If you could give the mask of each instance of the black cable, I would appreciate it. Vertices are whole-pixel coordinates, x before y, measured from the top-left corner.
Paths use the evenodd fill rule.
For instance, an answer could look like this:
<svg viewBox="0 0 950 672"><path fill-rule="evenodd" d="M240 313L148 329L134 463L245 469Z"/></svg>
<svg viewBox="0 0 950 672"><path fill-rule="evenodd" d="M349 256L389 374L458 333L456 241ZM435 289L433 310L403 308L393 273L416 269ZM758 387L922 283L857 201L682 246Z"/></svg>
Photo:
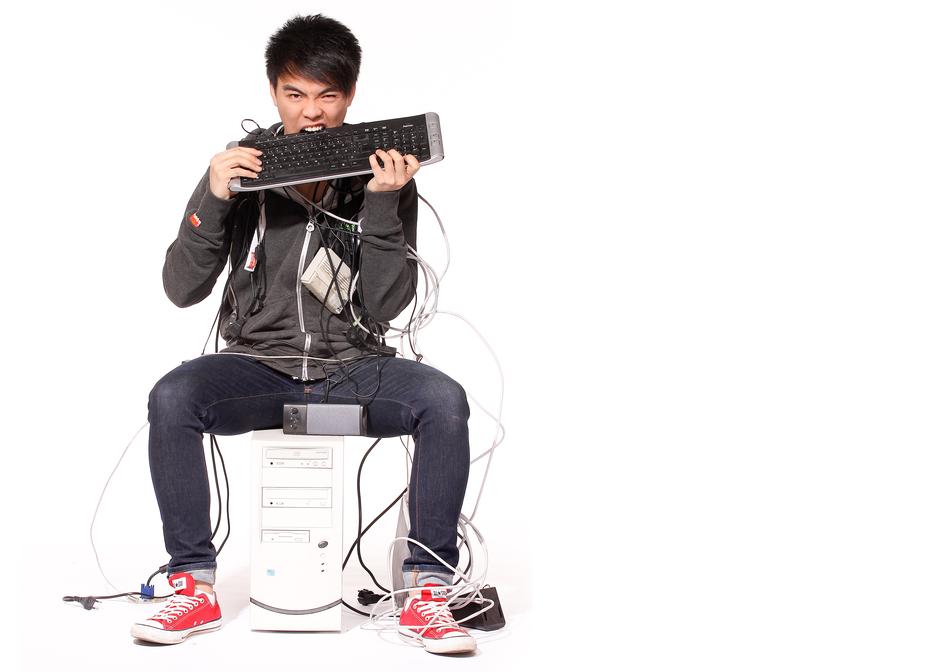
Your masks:
<svg viewBox="0 0 950 672"><path fill-rule="evenodd" d="M217 450L225 480L226 497L225 502L227 533L220 547L216 548L215 559L221 553L230 534L230 520L229 501L230 489L224 459L215 435L210 435L210 442L209 451L211 455L212 471L214 477L218 508L217 519L211 536L212 540L217 534L220 526L222 509L221 504L220 482L218 476L215 452ZM150 575L145 585L151 586L154 577L167 571L168 564L164 564Z"/></svg>
<svg viewBox="0 0 950 672"><path fill-rule="evenodd" d="M342 568L344 569L353 551L356 547L360 540L373 526L385 514L400 500L407 491L405 487L400 494L379 514L364 529L359 532L357 537L353 542L343 562Z"/></svg>
<svg viewBox="0 0 950 672"><path fill-rule="evenodd" d="M335 237L336 241L340 246L341 256L341 263L335 269L330 258L330 262L333 273L328 291L335 286L338 298L344 303L338 280L338 275L345 259L350 261L350 269L355 268L358 263L359 253L359 234L336 227L330 226L322 212L320 217L310 217L315 220L315 228L318 232L321 244L329 250L334 248L327 244L323 234L323 229ZM352 383L354 387L354 394L358 399L366 397L371 401L379 391L381 384L381 376L380 361L382 355L381 346L384 341L378 324L363 310L361 296L360 301L361 315L360 322L365 319L371 323L375 347L370 352L376 354L377 383L376 388L371 395L359 395L357 382L351 378L345 362L339 358L339 354L333 348L329 338L328 329L333 315L329 310L326 326L322 320L318 320L325 345L338 360L344 374L344 379ZM377 439L366 452L361 461L357 477L358 519L358 535L351 546L343 563L344 569L355 546L360 563L376 585L386 593L392 592L383 587L376 579L363 560L361 552L361 542L362 538L376 522L384 516L403 496L407 492L406 488L379 514L363 530L362 522L361 474L363 466L369 454L382 439ZM215 435L211 435L211 455L218 505L217 520L212 534L212 538L216 535L220 526L221 516L221 506L220 487L217 472L216 462L214 453L217 451L225 478L226 494L225 506L227 527L227 533L220 547L216 549L215 558L222 551L230 535L230 514L229 507L230 491L226 467ZM242 265L234 264L235 258L229 252L229 260L231 267L225 286L218 312L212 325L212 331L219 321L225 309L225 304L232 280L236 271ZM266 280L262 276L260 288L256 287L255 280L252 276L251 280L255 303L251 307L251 315L261 309L266 291ZM414 279L413 307L410 319L410 324L414 316L418 302L418 277ZM249 248L248 235L252 227L245 225L242 244L239 250L243 250L245 242ZM141 593L125 593L120 595L103 598L75 598L75 600L92 599L94 605L95 599L107 599L136 594L145 596ZM366 616L371 615L355 608L341 600L342 604L356 613ZM151 585L151 580L158 574L168 569L165 564L150 576L147 585ZM349 240L340 238L340 234L353 235L352 245L348 244ZM340 179L335 189L339 195L344 192L340 187L344 182ZM261 265L263 254L260 242L258 248L261 253L257 260L258 265ZM471 566L471 550L466 540L465 544L469 553L469 569ZM215 336L215 352L218 352L218 334ZM236 292L233 292L235 304L234 309L238 310ZM412 346L410 335L410 347L418 360L418 354ZM357 295L361 294L359 282L356 288ZM361 190L347 191L352 196ZM207 346L207 337L202 352L202 356ZM328 398L331 387L328 382L327 393ZM338 205L342 204L342 198L338 196ZM320 218L325 222L327 226L321 226ZM84 602L84 606L88 609L93 608ZM363 345L368 346L364 338ZM339 384L343 379L333 384ZM242 318L238 312L238 319ZM245 199L248 203L251 199Z"/></svg>
<svg viewBox="0 0 950 672"><path fill-rule="evenodd" d="M339 353L334 350L329 332L334 313L326 309L326 324L321 316L318 320L322 339L327 348L339 362L336 370L343 372L343 377L331 384L330 374L324 364L324 372L326 383L324 402L328 401L331 388L345 380L353 386L353 395L360 404L365 406L373 401L381 388L381 371L379 361L382 355L381 340L378 336L374 336L374 343L369 344L364 337L355 343L355 335L359 333L356 326L352 325L347 331L347 339L353 347L357 347L368 354L375 354L377 380L375 389L369 394L360 394L358 381L352 378L348 364L339 357ZM320 243L326 249L336 251L333 245L328 245L324 230L334 238L339 247L340 264L334 267L332 259L327 256L333 274L327 288L328 294L335 286L337 296L343 305L349 302L349 292L344 302L338 278L340 270L347 263L351 271L359 267L359 236L349 239L341 239L340 234L349 232L337 225L331 225L322 211L315 219ZM337 197L336 209L351 217L351 213L344 213L341 208L341 189L334 187ZM365 319L367 315L360 302L361 320ZM322 220L327 226L320 226ZM353 194L359 191L347 192Z"/></svg>
<svg viewBox="0 0 950 672"><path fill-rule="evenodd" d="M211 536L212 540L218 531L221 519L221 497L214 448L214 438L212 434L209 444L209 449L211 460L217 498L217 519Z"/></svg>
<svg viewBox="0 0 950 672"><path fill-rule="evenodd" d="M359 592L358 601L362 604L371 604L383 600L391 599L389 595L380 595L368 590L364 589ZM468 553L467 559L468 563L463 573L467 576L472 567L473 563L471 548L469 543L465 537L457 531L457 537L463 542L459 546L464 545ZM463 581L461 576L453 582L453 585L459 585ZM387 511L391 508L391 504L383 513ZM405 493L406 489L402 491Z"/></svg>
<svg viewBox="0 0 950 672"><path fill-rule="evenodd" d="M361 476L364 464L369 455L372 451L379 443L382 439L377 439L364 454L359 466L357 476L357 492L358 514L358 530L362 530L362 510L361 487ZM391 590L384 587L380 584L371 570L366 565L362 557L361 550L361 544L362 532L357 538L356 549L357 553L357 557L361 565L370 577L377 587L386 592L391 592Z"/></svg>
<svg viewBox="0 0 950 672"><path fill-rule="evenodd" d="M341 252L341 263L345 258L352 269L358 267L358 244L361 236L358 232L350 231L340 226L332 226L321 212L319 217L314 215L312 209L309 216L314 222L322 245L328 249L334 249L327 242L323 235L324 228L335 237ZM328 332L329 323L332 319L332 313L329 313L326 326L320 319L321 334L324 344L333 356L337 359L344 373L344 378L354 384L354 395L359 400L369 403L374 399L381 385L380 368L377 362L377 386L373 392L365 395L360 393L358 385L351 379L346 362L339 358L339 353L334 350ZM242 320L240 308L237 304L237 297L231 286L234 273L241 267L240 258L233 255L233 243L230 256L231 269L225 285L219 310L211 327L212 332L226 311L228 290L231 292L238 321ZM350 204L357 200L353 197L359 194L366 188L362 185L354 189L345 188L360 181L341 179L330 182L338 198L333 208L348 216L352 215L341 210L343 203L342 195L350 195ZM259 285L254 273L250 278L254 300L250 314L254 314L261 309L266 292L266 278L262 277ZM361 344L364 350L379 356L383 354L382 347L385 342L379 325L369 324L372 328L373 348L363 340ZM236 249L240 251L249 246L248 237L253 229L252 222L246 220L243 227L244 234L241 246ZM329 290L335 285L338 297L342 298L341 288L337 279L339 267L334 270ZM252 210L249 205L253 199L242 197L238 205L238 212L243 208L250 214ZM257 253L258 265L263 265L264 250L262 240ZM369 315L363 310L360 320L372 321ZM215 335L215 352L218 352L219 333ZM414 301L417 301L417 277L414 286ZM352 236L352 240L339 238L342 235ZM202 353L204 354L207 344L207 338ZM357 294L361 294L358 283ZM285 194L287 194L287 188L283 187ZM235 216L236 223L241 221ZM414 302L413 315L416 311ZM414 353L418 361L418 353Z"/></svg>
<svg viewBox="0 0 950 672"><path fill-rule="evenodd" d="M154 572L150 575L145 585L150 587L152 581L156 575L163 573L167 570L167 564L160 567Z"/></svg>
<svg viewBox="0 0 950 672"><path fill-rule="evenodd" d="M319 225L319 217L315 228L320 228L319 236L322 245L328 249L334 249L326 244L322 229L325 228L335 237L341 248L341 264L333 269L332 258L330 261L333 272L330 287L336 286L337 296L344 303L338 280L339 271L345 258L351 262L350 267L355 267L358 257L358 249L359 233L330 226L328 222L325 227ZM229 503L230 491L225 462L215 435L210 435L212 470L214 475L217 503L217 517L212 536L212 540L220 528L221 516L221 495L215 453L216 451L220 459L225 480L226 494L225 505L227 532L220 546L216 548L215 558L221 553L229 538L231 529ZM249 235L253 227L246 222L243 228L244 235L236 258L234 254L233 236L228 256L230 267L223 289L221 301L201 353L204 356L210 335L226 310L228 292L232 291L231 284L237 269L243 267L240 263L240 255L245 247L250 248ZM405 488L402 493L373 520L365 529L361 530L354 543L361 564L380 589L389 592L381 586L362 559L360 541L365 533L387 512L396 504L406 491ZM261 309L266 292L266 280L262 270L261 284L256 286L255 277L251 276L252 292L255 298L249 314L254 314ZM377 344L376 353L377 386L371 395L359 395L357 382L350 378L345 362L341 361L345 378L354 384L354 392L358 399L365 396L372 400L378 392L381 385L380 365L379 361L381 354ZM96 600L135 595L150 597L140 592L130 592L112 596L91 596L84 598L73 596L63 597L64 601L81 601L86 609L91 609ZM361 463L357 481L358 491L359 526L362 527L362 513L360 483L360 475L367 456L379 442L378 439L365 454ZM333 350L327 330L333 315L329 313L326 328L320 320L321 333L328 348L335 356L339 354ZM242 198L235 213L235 229L239 226L238 215L243 207L249 211L247 204L252 200L248 198ZM167 564L161 566L149 576L146 585L150 586L154 577L167 570ZM265 256L261 240L258 247L257 265L263 266ZM238 320L241 318L236 292L232 292L234 301L233 310L237 311ZM343 239L339 238L340 233L353 236L354 245L350 245ZM338 179L335 191L342 195L344 181ZM218 353L218 342L220 333L215 334L215 352ZM344 602L345 606L362 615L370 616L354 608ZM353 550L352 545L342 566L345 566ZM416 292L414 292L413 316L415 312L417 299ZM352 191L346 190L349 195L360 193L358 189ZM374 338L381 341L381 336L375 333ZM338 204L342 204L342 198L338 196ZM331 388L327 387L327 396ZM326 221L325 215L321 218Z"/></svg>
<svg viewBox="0 0 950 672"><path fill-rule="evenodd" d="M137 591L133 591L107 596L65 596L62 598L64 602L75 602L79 603L87 610L91 610L97 601L109 599L113 599L130 596L139 596L151 599L166 599L172 595L153 597Z"/></svg>
<svg viewBox="0 0 950 672"><path fill-rule="evenodd" d="M201 352L203 356L207 348L207 343L211 334L215 332L215 339L214 348L217 354L220 329L215 331L215 325L220 325L220 321L223 314L227 309L227 296L236 271L244 266L240 263L240 253L246 246L249 251L250 243L249 235L254 227L247 225L249 220L245 221L242 227L240 217L242 209L250 213L251 198L240 195L235 197L239 199L233 215L234 221L231 232L231 242L228 255L228 261L230 265L230 270L222 292L222 298ZM234 228L242 228L243 234L241 246L237 248L238 254L234 254ZM240 319L240 311L236 293L234 293L234 304L233 309Z"/></svg>
<svg viewBox="0 0 950 672"><path fill-rule="evenodd" d="M348 332L348 339L353 345L376 355L376 387L370 394L360 394L358 382L352 378L347 363L341 361L338 370L342 370L343 378L331 383L326 367L324 365L324 373L327 380L324 401L328 401L332 387L344 381L350 382L353 387L353 395L361 405L367 405L373 401L381 388L381 359L384 352L385 342L384 335L386 330L369 315L363 306L361 285L358 281L356 285L356 300L352 304L360 307L360 316L358 321L370 335L371 343L360 332L360 328L354 323ZM321 220L326 223L326 216L315 218L321 243L326 249L332 249L323 234L324 228L335 238L340 247L341 264L348 262L350 269L357 269L359 265L360 237L356 236L353 241L341 239L339 234L352 234L339 225L331 226L328 221L325 226L321 226ZM329 350L339 359L330 342L327 333L333 314L328 312L326 325L320 319L321 335ZM343 302L338 280L339 267L334 268L331 259L332 276L328 291L336 287L337 296ZM413 281L414 315L417 301L418 272ZM345 181L339 180L334 183L334 191L342 195ZM347 191L351 196L360 193L366 186ZM347 213L338 207L341 214L351 217L353 213ZM354 342L357 334L361 337L358 342ZM338 196L337 207L343 200ZM417 361L421 358L414 351Z"/></svg>
<svg viewBox="0 0 950 672"><path fill-rule="evenodd" d="M216 464L215 451L217 444L215 435L210 435L211 440L209 448L212 464L212 474L213 472L217 499L217 519L211 537L214 538L218 531L220 526L222 512L220 486ZM167 571L168 564L164 564L150 575L145 585L150 586L154 577ZM227 506L227 514L228 536L230 531L229 506ZM225 479L227 479L223 456L221 458L222 468L225 473ZM229 486L226 482L226 487L229 503ZM222 543L221 549L216 550L216 557L225 544Z"/></svg>
<svg viewBox="0 0 950 672"><path fill-rule="evenodd" d="M332 236L339 245L340 263L335 268L331 257L327 256L332 273L327 289L328 294L335 286L337 296L343 305L349 302L349 298L344 302L338 278L341 269L347 261L351 271L359 267L359 238L342 240L338 235L343 231L339 226L331 225L322 211L317 215L312 217L316 221L315 229L318 233L321 246L327 250L337 252L333 245L328 245L327 239L324 235L324 229ZM353 385L353 395L361 405L367 405L372 402L381 387L381 378L378 360L382 353L377 342L371 350L364 338L357 344L350 338L349 333L357 333L351 325L346 338L352 346L375 353L377 360L377 386L371 394L365 396L359 392L359 384L351 377L348 365L339 357L340 353L334 350L329 334L330 325L335 314L324 305L326 316L326 324L321 316L318 320L323 343L339 363L337 370L343 371L343 378L335 384L346 380ZM326 389L325 400L327 402L332 385L328 383ZM342 199L338 195L337 210ZM322 219L326 226L318 226ZM328 375L324 366L325 377Z"/></svg>
<svg viewBox="0 0 950 672"><path fill-rule="evenodd" d="M366 452L361 460L357 475L358 533L344 559L341 569L345 569L355 547L361 565L376 585L385 593L392 592L379 584L374 575L368 568L362 558L361 551L361 541L364 535L397 503L401 500L408 488L404 488L400 494L363 529L362 524L361 474L363 466L369 454L382 439L377 439ZM473 565L473 553L468 539L462 534L457 532L457 537L461 540L467 551L467 564L463 574L468 575ZM461 577L452 584L457 586L461 581ZM364 591L378 598L382 598L369 591ZM358 613L364 613L354 609Z"/></svg>
<svg viewBox="0 0 950 672"><path fill-rule="evenodd" d="M324 228L328 229L332 228L321 209L316 211L316 205L312 200L307 198L298 190L299 195L315 207L305 206L308 216L308 223L313 225L322 246L328 249L332 249L326 243L323 233ZM318 323L322 340L322 344L332 355L334 359L340 360L339 354L333 347L329 337L328 327L332 318L332 314L328 309L327 325L325 326L322 319L318 318ZM281 187L285 195L289 200L295 201L290 195L286 187ZM334 272L330 285L337 284L336 279L337 272ZM325 221L325 226L321 226L321 220ZM340 364L345 367L345 363L340 361ZM324 365L324 374L326 375L326 370ZM330 261L332 269L332 260L327 259ZM342 250L345 256L346 250Z"/></svg>
<svg viewBox="0 0 950 672"><path fill-rule="evenodd" d="M355 608L348 604L345 600L341 600L342 604L346 607L358 614L369 617L370 615L369 613L361 611Z"/></svg>
<svg viewBox="0 0 950 672"><path fill-rule="evenodd" d="M226 468L222 454L215 435L211 435L211 441L214 448L218 453L225 481L225 506L227 530L225 537L220 546L216 548L215 559L219 556L223 549L230 535L231 530L229 505L230 499L230 488Z"/></svg>
<svg viewBox="0 0 950 672"><path fill-rule="evenodd" d="M385 341L384 337L385 331L365 310L361 294L361 283L356 283L356 300L351 304L360 308L359 324L367 323L364 327L373 340L370 344L361 333L357 325L353 324L348 331L348 340L356 347L376 355L376 367L377 381L376 388L369 394L360 394L358 382L353 380L346 362L340 362L344 377L333 384L337 384L346 380L354 386L353 394L363 405L367 405L373 401L381 388L381 373L380 360L384 354ZM339 243L345 259L351 269L358 269L360 262L360 249L361 236L357 235L352 241L339 239L341 233L353 233L338 225L334 227L328 227ZM352 196L364 192L365 200L365 184L357 188L345 192ZM330 287L336 284L338 297L342 299L335 269ZM354 216L358 208L351 208L354 212L347 212L340 206L340 214L348 218ZM340 185L333 188L339 193L343 193L342 185L346 183L340 180ZM325 400L329 399L329 393L332 386L328 385ZM360 337L359 341L354 343L357 333ZM325 241L321 232L321 241L325 246ZM328 316L327 327L332 318ZM351 198L350 204L356 199ZM347 245L350 241L354 245Z"/></svg>
<svg viewBox="0 0 950 672"><path fill-rule="evenodd" d="M265 271L266 263L266 250L264 238L262 237L255 248L254 252L255 258L254 267L254 271L250 272L251 288L253 299L246 317L255 315L261 311L264 305L267 289L267 275Z"/></svg>
<svg viewBox="0 0 950 672"><path fill-rule="evenodd" d="M418 296L416 291L413 292L413 304L409 320L407 323L407 327L408 331L407 334L409 346L417 362L421 361L422 357L415 349L413 341L413 331L411 327L412 323L415 318L418 302Z"/></svg>
<svg viewBox="0 0 950 672"><path fill-rule="evenodd" d="M253 119L249 118L244 118L246 119L242 119L241 126L242 130L249 134L256 133L254 134L259 134L265 130ZM254 123L256 127L255 129L249 130L244 127L244 123L248 121Z"/></svg>

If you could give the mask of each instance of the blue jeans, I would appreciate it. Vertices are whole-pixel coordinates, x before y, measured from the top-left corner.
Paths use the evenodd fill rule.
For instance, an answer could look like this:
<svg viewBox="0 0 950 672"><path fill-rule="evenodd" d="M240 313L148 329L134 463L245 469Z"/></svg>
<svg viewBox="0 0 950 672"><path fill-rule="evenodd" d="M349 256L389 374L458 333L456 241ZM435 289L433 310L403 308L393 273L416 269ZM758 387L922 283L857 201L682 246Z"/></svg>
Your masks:
<svg viewBox="0 0 950 672"><path fill-rule="evenodd" d="M362 359L332 371L326 381L299 382L249 357L214 353L183 363L157 382L149 397L149 456L151 475L162 520L165 545L170 556L168 575L186 570L198 581L213 583L216 566L210 518L210 490L203 447L203 434L236 435L256 429L281 428L283 403L358 403L358 393L367 407L368 435L375 437L413 436L415 445L409 487L410 537L424 544L454 569L459 559L456 530L469 475L468 404L463 387L438 370L412 360L388 357ZM451 575L451 571L419 547L410 543L403 569L406 576Z"/></svg>

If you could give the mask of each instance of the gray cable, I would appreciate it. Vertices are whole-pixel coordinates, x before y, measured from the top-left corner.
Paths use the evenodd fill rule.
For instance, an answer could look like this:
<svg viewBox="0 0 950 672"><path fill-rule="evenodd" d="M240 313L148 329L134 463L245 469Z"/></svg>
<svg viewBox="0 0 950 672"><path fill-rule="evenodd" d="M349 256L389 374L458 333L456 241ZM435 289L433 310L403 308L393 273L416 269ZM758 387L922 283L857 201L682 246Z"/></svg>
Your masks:
<svg viewBox="0 0 950 672"><path fill-rule="evenodd" d="M123 451L118 461L109 476L103 488L99 498L89 530L90 541L100 572L107 583L117 592L123 592L113 584L106 575L102 567L95 544L93 536L93 529L102 500L109 484L125 456L129 448L141 432L148 424L146 421L136 432Z"/></svg>

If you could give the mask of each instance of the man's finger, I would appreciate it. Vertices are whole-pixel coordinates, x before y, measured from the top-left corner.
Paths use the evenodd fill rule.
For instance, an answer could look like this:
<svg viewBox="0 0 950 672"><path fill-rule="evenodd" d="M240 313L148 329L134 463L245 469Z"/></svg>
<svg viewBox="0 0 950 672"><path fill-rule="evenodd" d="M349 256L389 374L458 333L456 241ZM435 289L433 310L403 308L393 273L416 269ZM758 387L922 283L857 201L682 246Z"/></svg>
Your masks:
<svg viewBox="0 0 950 672"><path fill-rule="evenodd" d="M393 170L393 161L391 156L386 152L380 149L376 150L376 155L379 156L384 166L384 170L389 171Z"/></svg>
<svg viewBox="0 0 950 672"><path fill-rule="evenodd" d="M252 158L257 158L264 153L256 148L244 147L237 147L217 154L212 158L221 161L230 160L238 156L246 156Z"/></svg>
<svg viewBox="0 0 950 672"><path fill-rule="evenodd" d="M368 160L375 177L379 178L383 178L383 167L380 166L380 162L378 159L376 154L374 154L370 156L369 155Z"/></svg>
<svg viewBox="0 0 950 672"><path fill-rule="evenodd" d="M243 166L246 168L255 168L263 164L260 159L252 154L246 154L242 152L231 157L230 167L239 166Z"/></svg>
<svg viewBox="0 0 950 672"><path fill-rule="evenodd" d="M405 162L401 154L397 150L393 149L386 153L392 158L396 175L400 176L405 174L406 166Z"/></svg>
<svg viewBox="0 0 950 672"><path fill-rule="evenodd" d="M216 156L212 161L212 165L220 169L229 169L238 166L242 166L250 168L256 168L262 165L260 159L253 155L242 153L229 154Z"/></svg>

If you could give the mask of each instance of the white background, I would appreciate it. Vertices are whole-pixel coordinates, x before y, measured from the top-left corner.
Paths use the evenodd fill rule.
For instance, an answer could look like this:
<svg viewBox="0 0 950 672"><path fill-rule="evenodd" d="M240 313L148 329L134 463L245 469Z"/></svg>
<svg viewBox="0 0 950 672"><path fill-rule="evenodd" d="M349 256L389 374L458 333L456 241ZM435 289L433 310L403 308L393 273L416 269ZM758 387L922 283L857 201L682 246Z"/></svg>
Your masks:
<svg viewBox="0 0 950 672"><path fill-rule="evenodd" d="M157 377L198 350L213 316L213 300L182 312L165 300L159 278L162 260L192 189L211 155L240 134L240 118L275 121L262 65L265 38L295 11L323 11L351 27L364 46L364 63L351 121L434 110L442 116L447 159L419 174L420 191L439 209L452 241L452 266L442 300L477 323L505 366L507 442L498 450L480 517L493 554L490 572L513 619L511 634L462 664L504 665L518 657L601 659L616 650L625 665L647 670L947 669L948 535L948 280L948 16L937 2L673 2L610 8L598 3L194 3L150 8L38 6L4 24L6 238L4 255L7 446L11 577L27 589L13 611L27 614L31 661L74 653L35 647L46 611L57 619L44 635L52 645L66 628L81 632L88 659L130 646L125 631L87 625L100 615L65 611L57 596L101 590L86 536L94 502L121 449L144 419L146 394ZM142 441L131 449L104 504L102 538L127 538L129 562L114 550L106 568L127 583L163 559ZM423 347L481 399L497 400L495 369L475 338L447 323L429 332ZM373 468L383 502L401 473L382 456ZM230 466L243 462L240 439L223 440ZM420 250L439 264L439 238L429 234ZM240 540L232 537L229 562L240 564ZM387 656L395 646L367 641Z"/></svg>

